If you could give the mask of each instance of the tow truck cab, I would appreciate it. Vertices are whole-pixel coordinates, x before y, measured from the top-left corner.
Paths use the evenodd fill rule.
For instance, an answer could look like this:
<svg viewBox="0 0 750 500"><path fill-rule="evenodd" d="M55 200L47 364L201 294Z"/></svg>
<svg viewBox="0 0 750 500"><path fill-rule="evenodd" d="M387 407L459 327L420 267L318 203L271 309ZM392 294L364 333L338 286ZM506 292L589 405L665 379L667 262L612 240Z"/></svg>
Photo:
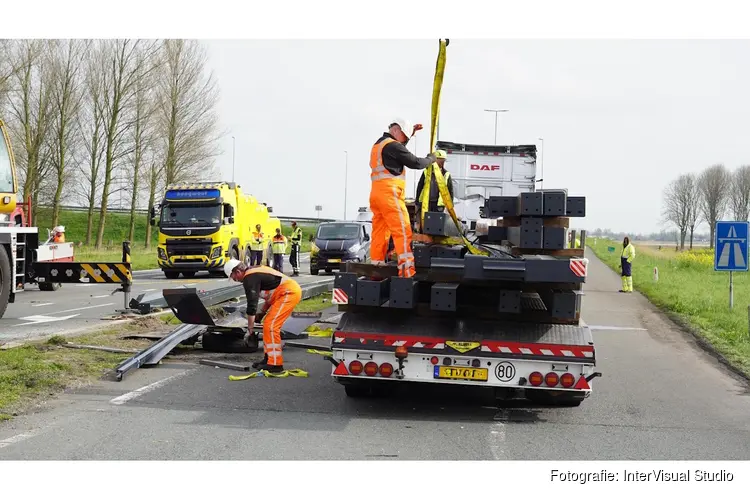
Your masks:
<svg viewBox="0 0 750 500"><path fill-rule="evenodd" d="M343 262L369 262L370 243L372 226L370 222L364 221L341 221L324 223L318 227L314 241L311 246L310 263L310 271L311 275L317 275L321 269L330 274L334 269L338 270Z"/></svg>

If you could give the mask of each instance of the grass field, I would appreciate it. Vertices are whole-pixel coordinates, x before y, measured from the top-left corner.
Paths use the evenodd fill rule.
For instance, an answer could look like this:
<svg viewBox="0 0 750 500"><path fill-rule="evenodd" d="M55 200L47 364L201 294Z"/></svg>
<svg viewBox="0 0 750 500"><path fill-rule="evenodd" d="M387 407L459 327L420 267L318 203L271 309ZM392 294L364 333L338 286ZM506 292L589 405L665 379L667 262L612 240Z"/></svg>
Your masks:
<svg viewBox="0 0 750 500"><path fill-rule="evenodd" d="M104 246L98 250L91 246L82 245L75 248L75 261L121 262L122 242L127 239L129 228L129 214L111 213L107 215L104 234ZM131 245L131 260L133 270L153 269L157 268L156 251L155 244L158 238L158 229L148 226L148 221L145 215L136 215L135 237ZM66 241L76 243L85 242L87 222L87 212L80 212L62 211L59 224L66 226ZM52 229L52 215L51 210L41 209L34 224L39 228L40 239L47 239L47 229ZM300 225L303 231L302 252L310 252L310 243L307 238L318 228L314 225ZM149 251L145 249L146 233L151 229L153 246ZM94 216L94 222L91 239L95 241L97 225L99 218L97 212ZM282 223L282 232L289 238L291 234L291 227ZM287 255L291 252L290 244L287 249Z"/></svg>
<svg viewBox="0 0 750 500"><path fill-rule="evenodd" d="M748 332L748 306L750 302L750 280L747 273L734 273L734 309L729 310L729 273L713 271L713 251L706 248L676 253L673 246L669 250L665 247L660 251L657 246L636 246L636 257L633 263L633 284L635 289L643 294L658 307L675 314L690 325L734 366L750 377L750 336ZM619 261L623 243L602 239L590 240L586 242L606 264L619 273ZM653 281L653 269L658 267L658 281ZM614 252L610 253L607 247L614 247Z"/></svg>

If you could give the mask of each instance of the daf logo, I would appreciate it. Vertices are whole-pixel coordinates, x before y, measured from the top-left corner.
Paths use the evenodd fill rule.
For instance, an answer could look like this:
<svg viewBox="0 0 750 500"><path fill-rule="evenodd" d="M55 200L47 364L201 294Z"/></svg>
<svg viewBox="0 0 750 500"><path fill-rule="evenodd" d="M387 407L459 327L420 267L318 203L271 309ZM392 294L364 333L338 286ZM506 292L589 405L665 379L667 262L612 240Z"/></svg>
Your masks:
<svg viewBox="0 0 750 500"><path fill-rule="evenodd" d="M185 234L188 236L191 235L191 230L187 229Z"/></svg>

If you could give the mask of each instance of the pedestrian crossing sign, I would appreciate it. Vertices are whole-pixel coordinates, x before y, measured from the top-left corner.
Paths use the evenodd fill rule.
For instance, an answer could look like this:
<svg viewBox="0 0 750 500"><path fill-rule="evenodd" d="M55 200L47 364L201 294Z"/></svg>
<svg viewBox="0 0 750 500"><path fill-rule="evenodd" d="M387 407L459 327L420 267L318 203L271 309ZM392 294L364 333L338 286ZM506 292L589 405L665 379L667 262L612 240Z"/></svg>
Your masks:
<svg viewBox="0 0 750 500"><path fill-rule="evenodd" d="M748 271L748 236L750 223L745 221L718 221L716 225L714 247L715 252L714 259L714 267L715 271Z"/></svg>

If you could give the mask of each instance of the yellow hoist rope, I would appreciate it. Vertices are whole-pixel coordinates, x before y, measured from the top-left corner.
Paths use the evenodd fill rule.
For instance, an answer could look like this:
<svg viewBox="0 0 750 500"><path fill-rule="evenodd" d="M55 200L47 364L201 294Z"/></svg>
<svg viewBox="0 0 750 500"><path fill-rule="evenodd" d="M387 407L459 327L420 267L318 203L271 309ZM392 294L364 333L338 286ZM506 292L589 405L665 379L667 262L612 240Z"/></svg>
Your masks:
<svg viewBox="0 0 750 500"><path fill-rule="evenodd" d="M242 381L257 377L278 378L285 378L290 376L307 378L309 374L305 371L300 369L291 369L276 373L272 373L266 370L262 370L246 375L239 376L231 375L228 377L230 381Z"/></svg>
<svg viewBox="0 0 750 500"><path fill-rule="evenodd" d="M431 177L434 173L439 192L444 202L445 208L451 217L461 237L462 243L467 247L469 252L476 255L490 255L472 245L464 235L457 217L447 184L440 168L434 168L437 164L431 164L425 171L425 179L421 199L420 227L424 227L424 218L428 209L429 199L429 193L431 186ZM446 60L446 49L450 40L439 40L439 49L433 86L431 118L430 152L434 151L437 140L441 91L443 82ZM454 242L456 238L448 238L432 237L437 242Z"/></svg>

